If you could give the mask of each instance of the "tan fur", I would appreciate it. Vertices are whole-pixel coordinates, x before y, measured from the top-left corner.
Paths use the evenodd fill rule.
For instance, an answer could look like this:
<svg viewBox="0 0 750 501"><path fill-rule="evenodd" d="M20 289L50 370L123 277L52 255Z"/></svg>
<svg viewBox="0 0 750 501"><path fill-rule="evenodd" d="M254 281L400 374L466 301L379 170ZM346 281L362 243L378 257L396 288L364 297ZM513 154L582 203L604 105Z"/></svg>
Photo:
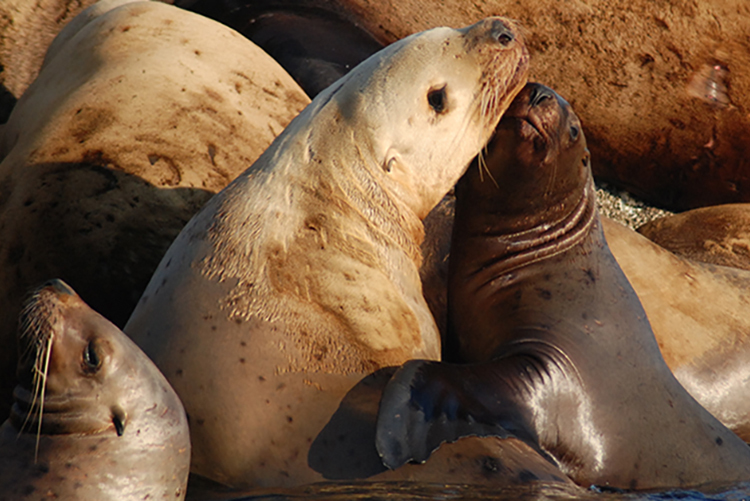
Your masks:
<svg viewBox="0 0 750 501"><path fill-rule="evenodd" d="M156 362L177 389L196 425L191 427L194 446L193 471L217 481L239 486L291 485L323 479L305 461L308 448L346 392L368 372L416 357L436 359L441 355L436 325L423 298L418 272L423 227L420 221L451 187L488 138L500 116L525 80L527 54L514 26L493 18L463 30L440 28L397 42L375 55L316 97L252 166L212 200L183 230L163 259L125 329ZM430 92L446 87L442 111L436 111L429 101ZM501 28L517 34L506 46L492 36Z"/></svg>
<svg viewBox="0 0 750 501"><path fill-rule="evenodd" d="M696 400L724 424L746 441L750 441L750 390L746 382L750 376L750 324L747 313L750 309L750 271L701 263L678 256L662 248L636 232L614 221L603 218L604 228L609 247L641 300L653 329L664 359L677 378Z"/></svg>
<svg viewBox="0 0 750 501"><path fill-rule="evenodd" d="M0 166L0 302L0 415L7 414L4 398L10 398L15 362L14 336L21 298L28 289L50 277L61 276L92 302L92 306L119 326L125 323L163 254L185 224L211 197L252 164L309 101L297 84L273 59L238 33L214 21L163 3L110 0L93 5L69 24L52 43L41 73L17 104L0 141L4 157Z"/></svg>

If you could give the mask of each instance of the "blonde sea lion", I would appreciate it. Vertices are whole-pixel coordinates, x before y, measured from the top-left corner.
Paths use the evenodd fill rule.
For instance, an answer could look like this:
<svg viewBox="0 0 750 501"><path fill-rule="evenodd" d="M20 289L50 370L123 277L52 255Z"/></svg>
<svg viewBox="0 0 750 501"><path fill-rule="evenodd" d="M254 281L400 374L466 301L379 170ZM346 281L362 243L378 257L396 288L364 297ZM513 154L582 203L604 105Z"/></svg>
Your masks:
<svg viewBox="0 0 750 501"><path fill-rule="evenodd" d="M424 487L434 484L491 487L498 491L521 485L534 489L541 485L555 485L573 489L577 487L558 467L540 455L527 444L515 438L502 439L497 437L465 437L451 444L444 444L423 464L407 464L395 470L389 470L383 464L375 447L375 425L383 389L395 371L396 367L388 367L366 377L355 385L345 396L331 418L314 440L307 455L308 464L324 478L329 485L334 482L344 485L358 481L363 488L381 483L409 482ZM188 487L188 500L193 501L228 499L237 499L245 495L261 497L264 493L279 496L288 491L279 488L255 489L247 492L218 485L193 474ZM307 484L307 488L316 489L315 485Z"/></svg>
<svg viewBox="0 0 750 501"><path fill-rule="evenodd" d="M25 291L52 276L61 277L91 302L93 308L121 327L125 323L164 253L186 222L217 192L248 167L309 101L301 89L272 58L236 32L220 24L163 3L110 0L92 6L68 24L51 45L41 73L17 104L0 140L3 159L0 165L0 374L0 416L7 417L14 380L16 323Z"/></svg>
<svg viewBox="0 0 750 501"><path fill-rule="evenodd" d="M421 293L418 270L423 229L420 219L443 197L483 146L511 99L524 83L529 59L516 25L500 18L491 18L463 29L440 28L404 39L376 53L322 93L286 129L253 166L209 202L182 231L165 256L124 329L159 366L179 394L190 417L193 448L192 471L213 480L240 487L292 485L323 479L307 465L307 450L349 389L371 371L415 357L439 358L439 335Z"/></svg>
<svg viewBox="0 0 750 501"><path fill-rule="evenodd" d="M449 336L454 336L461 364L415 360L404 364L387 384L379 411L376 443L386 465L397 467L409 460L424 461L438 444L468 435L516 436L552 459L578 484L631 489L679 488L750 480L750 448L696 402L676 380L662 357L643 308L607 246L596 209L588 152L580 123L568 103L550 89L538 84L527 84L505 113L489 146L484 164L468 171L456 186L456 214L451 247L448 295Z"/></svg>
<svg viewBox="0 0 750 501"><path fill-rule="evenodd" d="M88 307L75 292L60 280L53 280L38 289L27 303L21 318L20 344L22 351L14 405L10 417L0 428L0 496L2 500L69 499L84 501L164 499L182 499L185 495L189 470L190 448L187 418L178 397L155 366L128 337L103 317Z"/></svg>
<svg viewBox="0 0 750 501"><path fill-rule="evenodd" d="M695 261L750 270L750 204L728 204L716 206L705 207L657 219L639 227L638 232L662 247L678 255Z"/></svg>

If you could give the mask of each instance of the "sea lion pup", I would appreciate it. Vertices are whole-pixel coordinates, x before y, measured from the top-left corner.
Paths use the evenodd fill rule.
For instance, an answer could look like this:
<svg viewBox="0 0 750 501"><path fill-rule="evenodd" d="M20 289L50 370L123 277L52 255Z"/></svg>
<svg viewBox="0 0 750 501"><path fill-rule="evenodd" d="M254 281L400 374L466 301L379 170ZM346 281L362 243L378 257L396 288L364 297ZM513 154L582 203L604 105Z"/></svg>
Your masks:
<svg viewBox="0 0 750 501"><path fill-rule="evenodd" d="M110 322L87 306L75 292L61 280L52 280L36 290L21 313L19 380L10 417L0 429L0 498L16 500L44 498L90 500L184 499L189 469L190 451L188 424L182 404L161 373L133 342Z"/></svg>
<svg viewBox="0 0 750 501"><path fill-rule="evenodd" d="M182 231L164 257L124 329L158 365L182 399L190 419L193 448L192 472L236 487L287 486L323 479L307 465L307 450L346 393L359 379L383 366L398 365L413 357L440 358L439 334L422 296L418 272L423 218L459 178L488 139L504 110L524 83L529 57L516 25L501 18L490 18L463 29L439 28L411 36L376 53L322 93L285 129L258 161L209 202Z"/></svg>
<svg viewBox="0 0 750 501"><path fill-rule="evenodd" d="M731 482L750 479L750 448L699 405L677 382L662 358L642 306L606 245L596 208L588 152L579 121L568 104L551 90L538 84L528 84L508 109L489 147L485 165L469 170L456 187L456 212L449 269L449 324L465 366L431 361L410 361L399 369L384 392L379 415L376 445L387 466L396 467L410 460L423 461L437 444L467 435L517 436L549 456L578 484L633 489L697 486L711 482Z"/></svg>

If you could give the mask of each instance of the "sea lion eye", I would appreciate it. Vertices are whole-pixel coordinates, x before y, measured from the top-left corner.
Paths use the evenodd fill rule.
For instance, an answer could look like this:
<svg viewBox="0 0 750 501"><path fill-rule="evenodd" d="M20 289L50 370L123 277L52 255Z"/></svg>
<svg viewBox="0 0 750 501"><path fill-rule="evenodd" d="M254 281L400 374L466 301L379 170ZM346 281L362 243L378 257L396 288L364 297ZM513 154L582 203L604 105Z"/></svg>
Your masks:
<svg viewBox="0 0 750 501"><path fill-rule="evenodd" d="M427 97L429 105L431 106L436 113L444 113L446 106L446 85L438 89L432 89L428 92Z"/></svg>
<svg viewBox="0 0 750 501"><path fill-rule="evenodd" d="M580 132L579 128L575 126L571 126L570 131L570 136L573 141L575 141L578 137Z"/></svg>
<svg viewBox="0 0 750 501"><path fill-rule="evenodd" d="M85 365L84 370L89 373L94 372L98 369L100 365L100 361L99 357L97 353L95 344L92 339L88 344L84 351L83 356L83 360Z"/></svg>

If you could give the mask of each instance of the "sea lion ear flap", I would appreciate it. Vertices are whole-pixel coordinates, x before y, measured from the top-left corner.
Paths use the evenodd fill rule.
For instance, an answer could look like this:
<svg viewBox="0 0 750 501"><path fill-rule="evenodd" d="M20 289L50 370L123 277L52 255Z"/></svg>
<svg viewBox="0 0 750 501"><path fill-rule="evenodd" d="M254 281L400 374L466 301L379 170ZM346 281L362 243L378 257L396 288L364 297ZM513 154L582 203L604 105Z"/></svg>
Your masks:
<svg viewBox="0 0 750 501"><path fill-rule="evenodd" d="M464 436L496 436L504 438L514 435L502 425L503 416L491 413L474 395L483 392L482 388L467 383L465 377L471 378L472 365L457 365L419 360L412 360L403 365L394 375L385 388L381 401L376 426L376 448L385 466L394 470L409 461L423 463L443 442L453 442Z"/></svg>
<svg viewBox="0 0 750 501"><path fill-rule="evenodd" d="M112 422L115 428L115 430L118 436L122 436L124 432L126 423L126 415L124 411L118 406L114 406L111 410L112 414Z"/></svg>
<svg viewBox="0 0 750 501"><path fill-rule="evenodd" d="M396 149L390 148L385 155L382 167L385 173L389 173L393 172L402 162L401 158Z"/></svg>

